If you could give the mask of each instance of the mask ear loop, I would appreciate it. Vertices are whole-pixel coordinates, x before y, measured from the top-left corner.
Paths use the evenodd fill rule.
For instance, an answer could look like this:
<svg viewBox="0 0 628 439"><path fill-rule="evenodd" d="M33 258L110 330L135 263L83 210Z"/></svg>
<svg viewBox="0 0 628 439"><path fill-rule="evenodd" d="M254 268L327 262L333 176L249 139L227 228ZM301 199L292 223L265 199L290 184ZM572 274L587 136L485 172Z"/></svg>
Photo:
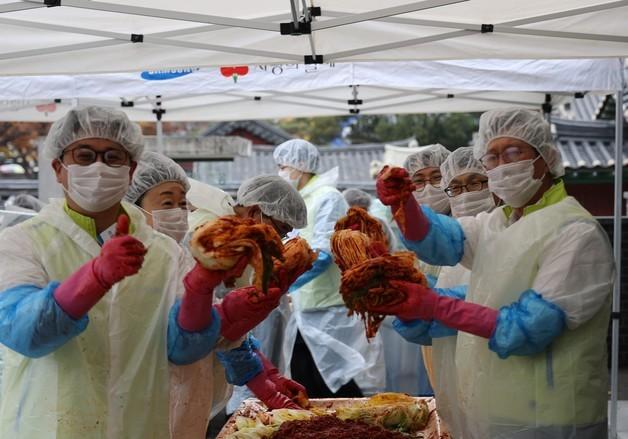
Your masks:
<svg viewBox="0 0 628 439"><path fill-rule="evenodd" d="M532 178L535 180L539 180L543 181L547 174L547 170L541 177L537 179L536 178ZM536 158L532 160L532 165L534 165L534 163L539 159L543 157L539 154ZM547 163L546 166L547 168Z"/></svg>

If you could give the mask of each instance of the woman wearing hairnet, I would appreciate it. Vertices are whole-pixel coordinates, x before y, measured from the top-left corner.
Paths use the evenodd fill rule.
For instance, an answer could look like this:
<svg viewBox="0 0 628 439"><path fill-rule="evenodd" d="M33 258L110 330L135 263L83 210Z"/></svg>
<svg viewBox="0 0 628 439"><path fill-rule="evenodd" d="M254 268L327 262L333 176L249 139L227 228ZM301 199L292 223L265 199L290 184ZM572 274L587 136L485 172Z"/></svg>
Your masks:
<svg viewBox="0 0 628 439"><path fill-rule="evenodd" d="M402 282L397 286L408 294L402 304L372 310L396 315L405 322L417 319L436 321L458 331L456 362L458 394L464 438L606 438L607 424L607 387L606 340L614 266L608 239L596 220L572 197L567 196L561 177L564 173L560 154L553 142L550 128L539 113L521 109L492 110L482 115L474 154L487 170L489 190L497 195L506 205L487 213L454 219L423 209L412 199L403 204L408 225L403 231L406 244L427 262L444 265L461 264L472 271L466 299L441 296L419 285ZM402 183L380 179L377 186L380 199L391 206L400 206L399 186L412 184L407 177Z"/></svg>
<svg viewBox="0 0 628 439"><path fill-rule="evenodd" d="M450 151L440 144L433 144L422 147L420 151L409 155L404 162L403 166L415 187L413 194L415 199L420 203L438 213L449 214L450 208L448 197L442 184L441 166L449 155ZM434 372L432 363L432 348L428 345L422 345L421 350L422 361L429 379L430 386L421 386L422 393L433 393L431 386L434 382ZM435 286L442 267L436 265L432 265L421 261L420 268L427 278L430 286ZM421 381L423 373L423 367L416 372Z"/></svg>
<svg viewBox="0 0 628 439"><path fill-rule="evenodd" d="M294 378L305 385L311 397L354 397L384 389L385 379L381 342L379 337L368 343L365 336L363 325L355 316L348 317L339 290L341 273L331 257L330 240L336 221L346 214L347 205L342 195L335 187L338 177L338 168L319 175L320 159L318 148L305 140L293 139L276 146L273 156L279 169L279 175L296 188L304 198L307 208L307 226L297 231L319 255L312 269L301 276L290 289L294 312L287 329L284 356Z"/></svg>
<svg viewBox="0 0 628 439"><path fill-rule="evenodd" d="M442 214L450 214L450 206L448 197L442 186L442 176L440 168L443 163L451 152L439 143L422 147L422 150L407 157L403 166L415 187L413 194L415 199L422 205L431 208L434 212ZM436 282L440 271L440 267L423 263L421 267L422 271L426 274L429 284L433 286Z"/></svg>
<svg viewBox="0 0 628 439"><path fill-rule="evenodd" d="M432 383L440 416L448 426L451 433L457 438L464 436L460 423L461 416L457 401L455 357L457 337L457 331L442 325L436 320L419 320L405 321L395 318L393 325L396 331L408 341L432 347L433 377ZM496 207L494 198L488 189L488 178L485 170L480 161L473 157L473 147L462 147L453 151L445 160L441 166L442 179L441 184L449 198L453 218L475 216L483 212L489 212ZM465 298L470 278L471 272L460 263L455 266L445 266L441 268L434 290L437 294L461 299Z"/></svg>
<svg viewBox="0 0 628 439"><path fill-rule="evenodd" d="M147 223L156 230L172 238L180 243L188 231L187 215L188 215L186 195L190 187L185 171L177 164L169 158L159 153L145 151L141 156L130 186L125 198L128 202L137 205L145 215Z"/></svg>
<svg viewBox="0 0 628 439"><path fill-rule="evenodd" d="M13 438L168 437L168 361L177 364L190 364L203 358L213 349L223 327L219 314L210 307L214 289L225 277L239 274L206 270L197 264L183 276L188 267L182 249L171 239L152 230L146 223L140 210L122 201L143 148L143 138L139 127L129 121L124 113L109 108L92 106L74 109L52 125L43 148L66 194L65 200L54 200L32 219L4 231L0 236L0 252L10 256L0 268L0 342L6 347L3 397L0 406L0 436ZM183 290L183 300L175 300L175 295Z"/></svg>
<svg viewBox="0 0 628 439"><path fill-rule="evenodd" d="M389 392L401 392L416 396L433 394L424 363L421 348L417 346L415 340L405 340L399 337L394 327L395 319L391 316L387 316L381 324L378 333L382 340L385 366L386 383L384 391ZM393 232L389 224L393 224L397 230L396 223L387 222L392 220L392 213L388 221L385 215L378 216L381 212L373 212L369 210L370 214L378 219L383 226L389 241L389 252L407 251L398 238L399 231ZM372 197L367 193L358 189L347 189L342 193L350 207L357 206L368 210L371 205ZM377 200L378 204L386 208L386 213L390 213L390 209L382 204Z"/></svg>
<svg viewBox="0 0 628 439"><path fill-rule="evenodd" d="M307 215L305 202L297 190L277 175L262 175L245 181L239 186L234 206L229 208L235 214L241 217L250 218L257 222L272 225L283 239L294 229L303 228L307 223ZM270 295L269 299L261 303L263 311L250 316L250 320L255 319L256 324L251 331L252 350L260 357L265 369L282 393L293 398L299 391L307 392L298 382L283 378L272 364L278 364L283 370L286 366L280 362L280 350L288 307L287 298L283 289L279 294ZM249 382L247 377L254 373L256 362L252 362L253 372L239 364L241 353L235 352L219 353L219 358L227 370L229 383L236 385L233 396L227 406L227 412L232 412L245 398L250 396L248 390L260 399L261 392ZM241 308L233 307L231 311L231 318L238 321L244 317ZM267 354L270 360L260 353Z"/></svg>
<svg viewBox="0 0 628 439"><path fill-rule="evenodd" d="M196 438L204 437L210 419L225 406L232 389L227 380L244 380L243 384L250 385L263 402L272 408L297 407L291 401L269 382L269 375L282 385L294 388L298 392L303 387L279 375L276 369L259 351L253 339L245 338L246 332L262 320L278 304L277 290L270 290L266 300L253 304L245 300L248 296L248 288L233 290L226 295L221 303L214 306L221 317L221 324L223 328L233 319L232 310L238 309L238 329L227 328L228 332L221 330L223 336L215 346L216 356L212 354L192 364L170 367L170 436L177 439ZM125 199L139 206L155 228L179 241L187 231L187 217L177 214L181 209L187 216L186 194L190 186L184 170L167 156L153 152L143 152ZM305 207L297 192L277 176L260 176L244 182L240 194L248 201L255 200L261 203L271 199L296 214L291 217L300 225L297 219L305 217ZM239 279L239 283L249 285L246 274ZM225 358L230 359L225 366L228 377L220 362ZM193 266L194 260L189 256L189 264ZM286 233L281 228L277 233ZM277 220L275 224L284 224Z"/></svg>

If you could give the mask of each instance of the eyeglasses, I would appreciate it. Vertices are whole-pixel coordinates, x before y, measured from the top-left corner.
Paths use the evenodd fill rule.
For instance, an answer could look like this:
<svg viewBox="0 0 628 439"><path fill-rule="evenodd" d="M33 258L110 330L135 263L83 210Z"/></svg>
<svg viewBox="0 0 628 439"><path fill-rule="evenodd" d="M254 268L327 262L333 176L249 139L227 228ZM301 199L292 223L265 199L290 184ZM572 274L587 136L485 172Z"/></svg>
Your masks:
<svg viewBox="0 0 628 439"><path fill-rule="evenodd" d="M481 157L480 161L487 170L493 169L499 166L500 162L507 163L511 163L516 162L521 160L521 156L525 153L518 146L512 146L505 149L500 153L488 153Z"/></svg>
<svg viewBox="0 0 628 439"><path fill-rule="evenodd" d="M434 187L439 188L440 188L441 184L442 177L443 176L439 175L438 176L434 176L429 179L425 180L421 179L413 180L413 184L415 185L416 189L416 191L423 191L428 183Z"/></svg>
<svg viewBox="0 0 628 439"><path fill-rule="evenodd" d="M463 193L463 188L467 192L472 192L479 191L487 187L488 187L488 180L484 180L482 181L477 181L473 182L463 185L450 186L445 189L445 193L446 193L448 197L454 197L459 195Z"/></svg>
<svg viewBox="0 0 628 439"><path fill-rule="evenodd" d="M87 166L95 163L98 159L100 157L103 163L111 167L121 167L129 164L130 155L126 151L117 149L108 149L104 151L97 151L85 146L82 146L63 152L71 154L73 161L80 166Z"/></svg>

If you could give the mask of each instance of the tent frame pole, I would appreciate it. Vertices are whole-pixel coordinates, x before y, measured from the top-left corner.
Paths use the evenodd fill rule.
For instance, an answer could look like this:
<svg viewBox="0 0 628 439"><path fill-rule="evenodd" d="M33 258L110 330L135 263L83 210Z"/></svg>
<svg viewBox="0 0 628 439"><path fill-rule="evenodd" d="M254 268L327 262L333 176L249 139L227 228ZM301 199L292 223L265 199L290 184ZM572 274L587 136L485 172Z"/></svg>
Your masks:
<svg viewBox="0 0 628 439"><path fill-rule="evenodd" d="M312 23L312 31L326 29L368 21L414 12L470 1L468 0L425 0L386 8L359 13L347 14L327 20ZM323 15L326 15L326 11L323 9Z"/></svg>
<svg viewBox="0 0 628 439"><path fill-rule="evenodd" d="M31 4L19 1L20 2L16 2L0 5L0 13L15 12L19 11L46 7L42 4Z"/></svg>
<svg viewBox="0 0 628 439"><path fill-rule="evenodd" d="M68 26L34 22L25 20L9 19L0 17L0 23L31 28L95 36L106 38L108 40L70 45L0 54L0 59L11 59L42 54L48 54L60 52L120 44L134 44L131 40L131 34ZM182 47L203 50L266 57L273 59L302 62L303 58L301 55L261 50L211 44L165 38L148 34L143 36L143 43L177 47Z"/></svg>
<svg viewBox="0 0 628 439"><path fill-rule="evenodd" d="M61 5L65 7L69 7L127 14L167 19L218 25L267 31L279 32L280 28L278 23L260 21L252 19L241 19L229 17L216 16L183 12L153 8L135 6L88 0L62 0ZM25 2L42 4L43 0L25 0Z"/></svg>
<svg viewBox="0 0 628 439"><path fill-rule="evenodd" d="M622 226L623 178L623 127L624 123L623 100L623 85L622 89L617 91L615 95L616 106L615 123L615 185L614 228L613 243L615 266L615 275L612 306L612 319L611 380L610 432L609 438L613 439L617 438L618 363L621 298L621 276ZM620 68L623 74L624 59L620 59Z"/></svg>

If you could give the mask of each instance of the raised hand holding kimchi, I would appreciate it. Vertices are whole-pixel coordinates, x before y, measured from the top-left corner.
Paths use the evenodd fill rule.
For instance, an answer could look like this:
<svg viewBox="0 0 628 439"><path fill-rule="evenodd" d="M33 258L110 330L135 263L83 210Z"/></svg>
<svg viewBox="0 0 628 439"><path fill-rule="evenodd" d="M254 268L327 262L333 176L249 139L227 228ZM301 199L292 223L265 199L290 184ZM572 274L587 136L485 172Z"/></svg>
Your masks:
<svg viewBox="0 0 628 439"><path fill-rule="evenodd" d="M225 216L199 227L193 234L190 244L191 253L204 267L213 270L227 270L235 266L241 258L245 258L253 266L255 273L254 286L265 293L268 289L273 273L273 258L283 260L283 245L279 236L272 226L264 224L257 224L251 219L234 216ZM232 284L234 279L224 281L228 285Z"/></svg>

